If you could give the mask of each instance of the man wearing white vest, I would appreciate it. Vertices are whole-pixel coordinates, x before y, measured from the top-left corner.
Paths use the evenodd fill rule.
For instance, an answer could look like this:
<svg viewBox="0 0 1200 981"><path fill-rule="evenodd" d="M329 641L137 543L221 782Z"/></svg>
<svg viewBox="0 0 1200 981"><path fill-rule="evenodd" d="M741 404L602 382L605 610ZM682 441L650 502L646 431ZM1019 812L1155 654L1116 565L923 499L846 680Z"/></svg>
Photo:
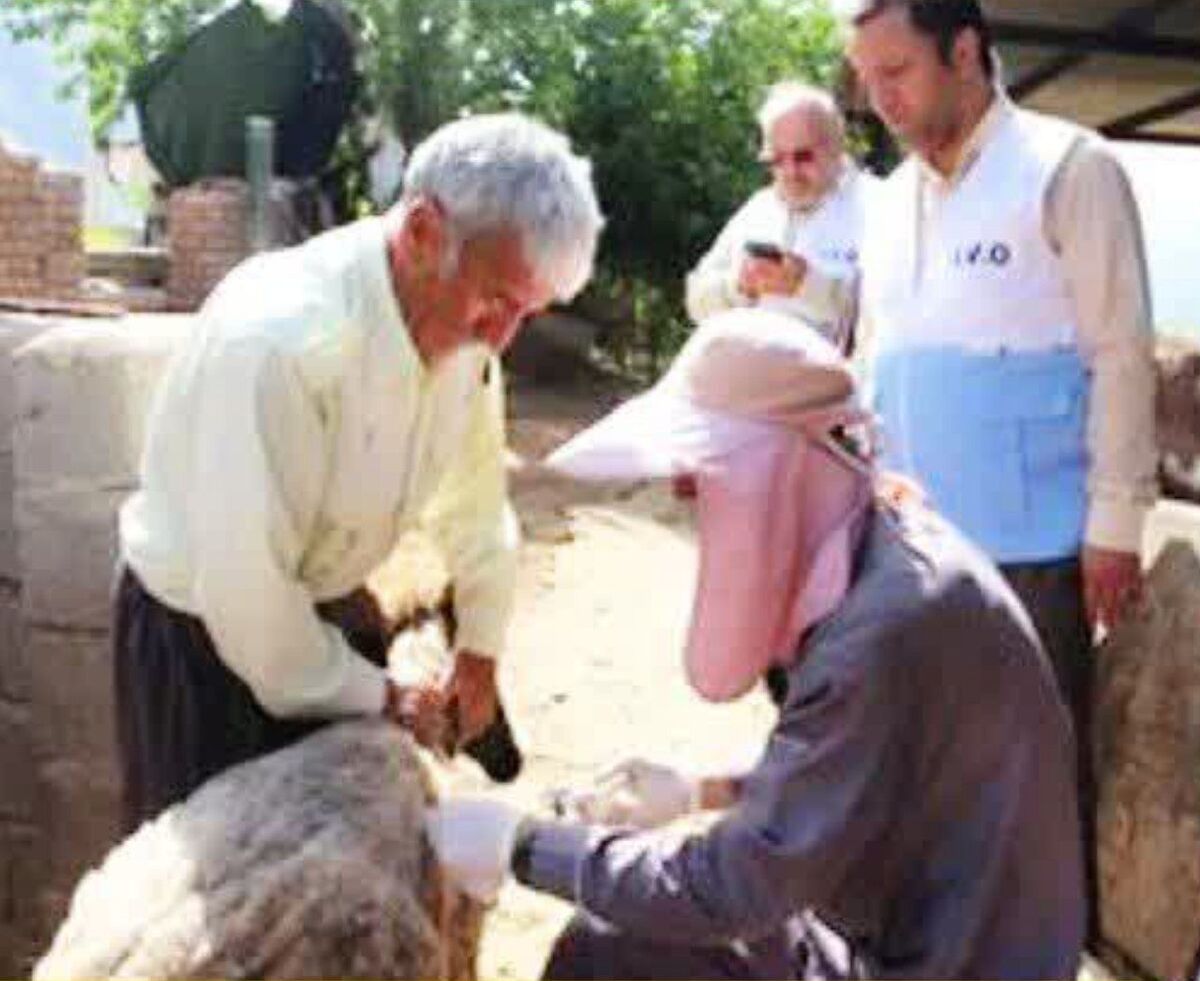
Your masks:
<svg viewBox="0 0 1200 981"><path fill-rule="evenodd" d="M737 211L687 279L686 297L689 314L697 322L712 314L736 307L760 306L804 321L835 342L838 317L813 314L814 306L802 295L805 266L811 264L835 276L849 275L857 266L866 209L865 197L875 178L860 172L844 151L844 121L828 92L796 81L783 81L772 87L757 115L762 139L760 159L771 175L772 184L758 191Z"/></svg>
<svg viewBox="0 0 1200 981"><path fill-rule="evenodd" d="M1089 737L1092 630L1121 620L1142 588L1139 549L1144 518L1156 495L1152 323L1140 220L1127 178L1109 146L1088 130L1012 106L997 84L989 30L978 0L852 0L841 5L851 25L848 55L877 113L912 153L881 187L873 202L858 282L829 278L817 267L806 270L805 294L818 309L856 323L860 360L870 375L874 405L885 424L886 464L919 480L939 509L965 530L997 562L1032 615L1076 720L1084 814L1092 815Z"/></svg>

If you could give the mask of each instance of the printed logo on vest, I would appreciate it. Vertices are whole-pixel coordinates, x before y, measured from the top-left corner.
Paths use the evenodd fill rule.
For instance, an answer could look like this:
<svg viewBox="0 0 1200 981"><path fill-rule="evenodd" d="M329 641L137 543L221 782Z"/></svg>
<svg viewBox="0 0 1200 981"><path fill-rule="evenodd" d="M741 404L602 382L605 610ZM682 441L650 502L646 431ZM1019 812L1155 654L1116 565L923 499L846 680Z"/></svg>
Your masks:
<svg viewBox="0 0 1200 981"><path fill-rule="evenodd" d="M859 253L857 249L851 246L846 248L832 247L826 248L821 251L821 257L828 262L845 264L846 265L857 265L859 258Z"/></svg>
<svg viewBox="0 0 1200 981"><path fill-rule="evenodd" d="M959 247L954 250L952 258L953 264L958 267L971 267L984 266L1002 268L1009 265L1013 257L1013 251L1010 246L1002 242L985 243L978 242L973 244Z"/></svg>

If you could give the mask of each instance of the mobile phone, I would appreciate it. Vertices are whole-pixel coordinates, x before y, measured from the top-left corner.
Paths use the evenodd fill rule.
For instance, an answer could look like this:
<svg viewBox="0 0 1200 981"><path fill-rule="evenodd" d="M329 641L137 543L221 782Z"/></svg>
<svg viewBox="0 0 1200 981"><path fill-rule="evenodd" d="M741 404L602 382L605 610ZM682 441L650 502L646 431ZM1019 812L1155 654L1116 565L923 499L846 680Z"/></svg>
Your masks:
<svg viewBox="0 0 1200 981"><path fill-rule="evenodd" d="M771 243L760 241L748 241L745 245L745 251L751 256L755 258L776 262L782 261L784 256L783 251L776 245Z"/></svg>

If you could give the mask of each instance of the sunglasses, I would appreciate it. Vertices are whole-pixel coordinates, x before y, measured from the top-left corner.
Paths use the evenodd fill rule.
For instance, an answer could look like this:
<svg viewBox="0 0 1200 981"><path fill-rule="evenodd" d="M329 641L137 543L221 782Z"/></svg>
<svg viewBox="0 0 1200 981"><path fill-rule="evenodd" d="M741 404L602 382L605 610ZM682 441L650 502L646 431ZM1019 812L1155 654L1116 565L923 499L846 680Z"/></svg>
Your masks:
<svg viewBox="0 0 1200 981"><path fill-rule="evenodd" d="M769 154L763 153L759 158L759 162L769 169L776 169L789 162L798 167L812 163L816 158L816 151L810 148L803 148Z"/></svg>

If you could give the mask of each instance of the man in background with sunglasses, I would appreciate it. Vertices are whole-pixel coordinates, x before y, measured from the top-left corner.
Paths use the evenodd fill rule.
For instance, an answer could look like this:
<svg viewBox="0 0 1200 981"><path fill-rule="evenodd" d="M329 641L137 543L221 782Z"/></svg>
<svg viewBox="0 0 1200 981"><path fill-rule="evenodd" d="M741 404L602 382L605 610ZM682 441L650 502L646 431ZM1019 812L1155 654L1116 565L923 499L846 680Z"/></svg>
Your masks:
<svg viewBox="0 0 1200 981"><path fill-rule="evenodd" d="M761 306L802 320L835 342L837 318L823 318L813 312L820 307L803 296L804 269L811 263L838 277L856 268L865 212L864 198L874 178L859 172L844 152L844 122L832 98L824 91L793 80L773 85L757 115L763 143L759 158L771 176L772 184L756 192L733 217L687 279L688 312L697 322L711 314L738 307Z"/></svg>

